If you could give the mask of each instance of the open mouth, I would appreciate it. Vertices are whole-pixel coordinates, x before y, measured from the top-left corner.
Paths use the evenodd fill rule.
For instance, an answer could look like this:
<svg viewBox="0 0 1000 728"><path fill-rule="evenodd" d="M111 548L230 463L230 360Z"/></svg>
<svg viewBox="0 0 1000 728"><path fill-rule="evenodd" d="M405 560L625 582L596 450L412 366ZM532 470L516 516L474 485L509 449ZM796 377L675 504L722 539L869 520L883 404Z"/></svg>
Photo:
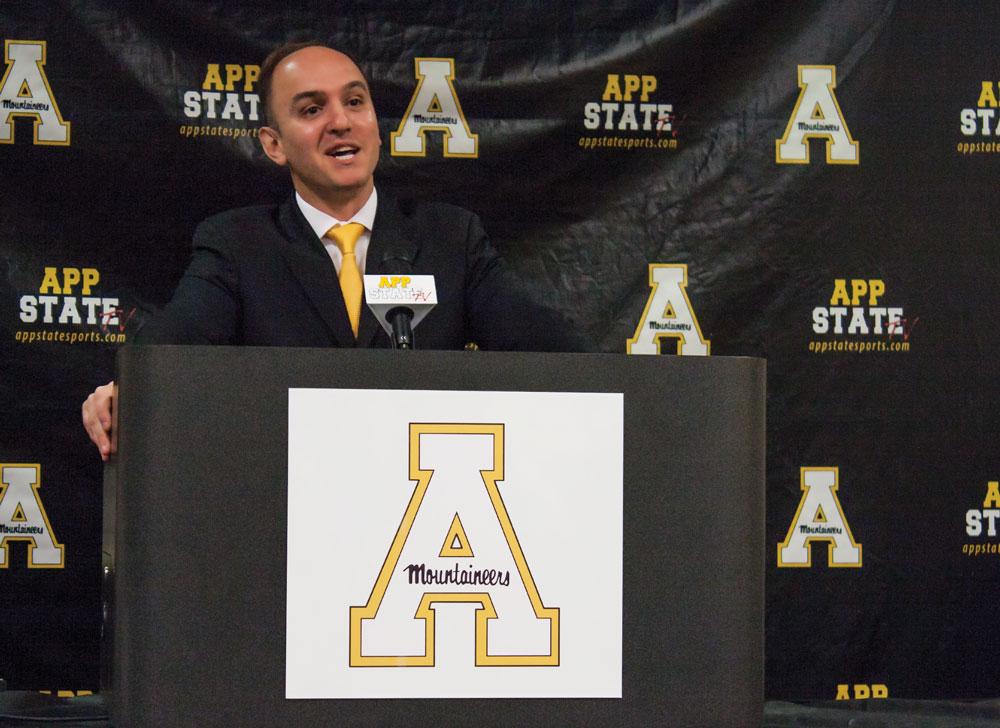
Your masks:
<svg viewBox="0 0 1000 728"><path fill-rule="evenodd" d="M327 156L331 156L337 159L346 161L354 158L354 157L359 150L359 148L355 146L341 146L343 147L338 147L327 152Z"/></svg>

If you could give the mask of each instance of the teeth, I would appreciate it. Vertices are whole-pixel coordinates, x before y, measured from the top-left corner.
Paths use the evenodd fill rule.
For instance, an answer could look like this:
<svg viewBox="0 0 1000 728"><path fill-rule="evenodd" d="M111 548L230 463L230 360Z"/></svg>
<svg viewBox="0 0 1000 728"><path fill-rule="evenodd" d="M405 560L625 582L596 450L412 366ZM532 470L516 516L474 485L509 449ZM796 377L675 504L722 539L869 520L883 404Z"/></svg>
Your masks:
<svg viewBox="0 0 1000 728"><path fill-rule="evenodd" d="M340 157L354 156L356 150L352 149L341 149L333 152L333 156Z"/></svg>

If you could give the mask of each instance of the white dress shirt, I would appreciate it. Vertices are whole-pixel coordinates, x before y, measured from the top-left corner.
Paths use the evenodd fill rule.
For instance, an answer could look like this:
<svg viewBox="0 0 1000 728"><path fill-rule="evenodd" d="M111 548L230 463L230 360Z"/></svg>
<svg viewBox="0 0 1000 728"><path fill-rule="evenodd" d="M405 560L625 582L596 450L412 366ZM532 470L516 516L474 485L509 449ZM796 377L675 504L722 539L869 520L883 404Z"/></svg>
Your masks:
<svg viewBox="0 0 1000 728"><path fill-rule="evenodd" d="M339 220L307 203L296 191L296 202L306 220L327 251L339 276L342 260L342 254L335 241L324 236L329 229L338 224L344 225L353 222L362 224L365 230L359 238L355 246L354 252L360 272L364 275L367 253L375 218L377 203L377 191L373 188L371 195L362 207L348 220Z"/></svg>

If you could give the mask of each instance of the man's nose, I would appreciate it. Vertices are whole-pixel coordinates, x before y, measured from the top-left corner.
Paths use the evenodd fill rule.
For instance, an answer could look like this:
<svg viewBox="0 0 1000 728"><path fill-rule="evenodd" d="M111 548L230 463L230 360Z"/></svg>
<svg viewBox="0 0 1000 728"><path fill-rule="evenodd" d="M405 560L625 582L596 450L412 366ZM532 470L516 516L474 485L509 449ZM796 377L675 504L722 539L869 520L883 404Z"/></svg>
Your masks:
<svg viewBox="0 0 1000 728"><path fill-rule="evenodd" d="M340 133L350 130L350 120L344 107L338 104L331 104L328 108L328 116L326 126L326 130L331 132Z"/></svg>

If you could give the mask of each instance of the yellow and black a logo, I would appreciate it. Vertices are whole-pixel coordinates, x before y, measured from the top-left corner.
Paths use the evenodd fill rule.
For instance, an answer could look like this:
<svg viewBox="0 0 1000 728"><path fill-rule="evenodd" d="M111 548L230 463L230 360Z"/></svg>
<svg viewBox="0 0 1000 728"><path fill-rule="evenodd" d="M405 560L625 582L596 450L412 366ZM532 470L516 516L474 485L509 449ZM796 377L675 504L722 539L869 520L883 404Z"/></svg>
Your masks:
<svg viewBox="0 0 1000 728"><path fill-rule="evenodd" d="M8 543L12 541L28 541L27 559L29 568L64 568L64 546L57 542L38 491L41 485L40 464L0 464L0 568L7 568L10 563Z"/></svg>
<svg viewBox="0 0 1000 728"><path fill-rule="evenodd" d="M660 354L660 340L672 338L677 340L676 353L680 355L710 355L710 342L705 339L687 293L687 264L650 264L648 272L651 291L634 335L625 342L627 354Z"/></svg>
<svg viewBox="0 0 1000 728"><path fill-rule="evenodd" d="M415 58L415 76L418 83L407 109L397 130L390 134L390 152L392 156L426 156L426 131L440 131L444 134L443 151L445 157L478 158L478 135L471 132L462 109L453 83L455 75L453 58Z"/></svg>
<svg viewBox="0 0 1000 728"><path fill-rule="evenodd" d="M834 66L816 65L799 65L798 70L798 82L800 92L790 119L782 138L776 141L776 162L783 164L808 164L810 160L808 139L818 139L825 141L827 164L859 165L859 143L852 138L834 92L836 85L836 70Z"/></svg>
<svg viewBox="0 0 1000 728"><path fill-rule="evenodd" d="M560 652L559 607L545 606L497 484L504 479L504 425L498 424L411 423L409 427L409 477L416 483L402 519L365 605L350 606L350 667L434 667L439 638L436 622L453 620L456 608L475 606L474 629L468 638L474 645L474 664L478 667L519 666L559 666Z"/></svg>
<svg viewBox="0 0 1000 728"><path fill-rule="evenodd" d="M800 471L800 485L803 492L797 511L784 541L777 546L778 567L812 567L812 547L814 542L826 542L828 546L828 566L833 567L851 567L860 568L862 564L862 546L855 541L836 493L839 486L839 469L835 467L802 467Z"/></svg>
<svg viewBox="0 0 1000 728"><path fill-rule="evenodd" d="M70 145L70 122L65 121L60 112L44 69L46 61L46 41L6 40L5 45L5 56L6 70L0 84L0 143L14 143L14 126L11 120L17 117L26 117L34 120L34 145Z"/></svg>

